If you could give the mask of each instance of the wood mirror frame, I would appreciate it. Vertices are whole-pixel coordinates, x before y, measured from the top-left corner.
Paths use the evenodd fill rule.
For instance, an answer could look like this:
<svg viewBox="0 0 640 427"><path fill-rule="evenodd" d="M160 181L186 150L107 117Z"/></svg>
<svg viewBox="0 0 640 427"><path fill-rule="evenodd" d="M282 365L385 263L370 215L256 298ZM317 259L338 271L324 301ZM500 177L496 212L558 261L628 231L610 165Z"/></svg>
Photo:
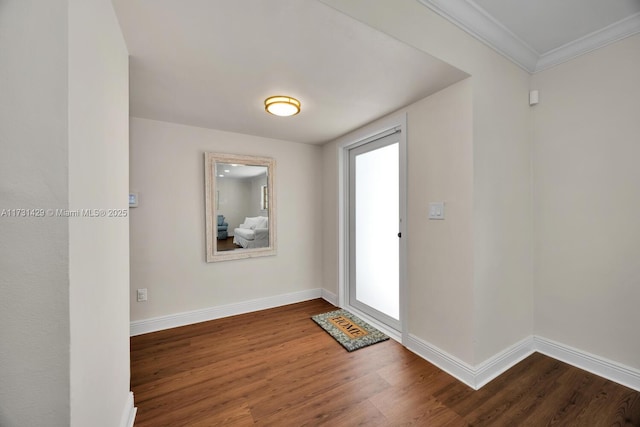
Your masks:
<svg viewBox="0 0 640 427"><path fill-rule="evenodd" d="M276 202L274 181L275 181L275 162L273 158L205 152L205 186L206 258L207 262L215 262L257 257L276 255ZM268 226L268 246L255 248L240 248L222 251L218 251L218 227L217 216L219 211L218 198L219 192L216 171L216 164L229 164L251 166L261 166L267 168L267 188L268 202L267 206Z"/></svg>

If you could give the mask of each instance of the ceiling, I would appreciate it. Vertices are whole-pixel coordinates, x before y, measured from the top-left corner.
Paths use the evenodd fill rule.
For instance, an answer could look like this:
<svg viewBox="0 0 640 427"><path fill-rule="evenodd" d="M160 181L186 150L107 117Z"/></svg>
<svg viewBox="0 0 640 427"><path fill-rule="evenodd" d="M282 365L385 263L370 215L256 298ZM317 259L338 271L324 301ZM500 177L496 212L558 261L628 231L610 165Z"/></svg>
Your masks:
<svg viewBox="0 0 640 427"><path fill-rule="evenodd" d="M235 178L239 179L248 178L252 178L263 175L267 174L267 166L259 166L238 164L234 164L216 163L216 174L218 177Z"/></svg>
<svg viewBox="0 0 640 427"><path fill-rule="evenodd" d="M640 0L425 0L418 0L426 6L440 14L490 46L530 72L540 71L629 36L640 32Z"/></svg>
<svg viewBox="0 0 640 427"><path fill-rule="evenodd" d="M314 0L113 0L130 54L130 112L132 116L312 144L323 144L467 77L464 72ZM530 72L540 71L640 31L640 0L417 0L462 28ZM302 102L302 113L288 119L264 113L264 99L272 95L293 96Z"/></svg>
<svg viewBox="0 0 640 427"><path fill-rule="evenodd" d="M130 55L130 112L132 116L312 144L319 144L332 140L380 117L414 102L467 77L464 72L353 19L315 0L113 0ZM286 95L300 99L302 106L301 114L288 118L272 116L264 111L264 99L273 95Z"/></svg>

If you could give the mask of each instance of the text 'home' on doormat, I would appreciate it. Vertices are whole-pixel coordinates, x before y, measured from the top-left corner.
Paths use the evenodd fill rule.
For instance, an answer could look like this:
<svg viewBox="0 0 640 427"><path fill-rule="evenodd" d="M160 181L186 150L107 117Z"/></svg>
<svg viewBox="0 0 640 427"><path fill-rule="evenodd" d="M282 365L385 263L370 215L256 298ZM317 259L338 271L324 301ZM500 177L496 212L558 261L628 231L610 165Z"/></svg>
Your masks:
<svg viewBox="0 0 640 427"><path fill-rule="evenodd" d="M342 309L312 316L312 320L316 323L344 347L349 352L371 345L388 340L389 337L351 313Z"/></svg>

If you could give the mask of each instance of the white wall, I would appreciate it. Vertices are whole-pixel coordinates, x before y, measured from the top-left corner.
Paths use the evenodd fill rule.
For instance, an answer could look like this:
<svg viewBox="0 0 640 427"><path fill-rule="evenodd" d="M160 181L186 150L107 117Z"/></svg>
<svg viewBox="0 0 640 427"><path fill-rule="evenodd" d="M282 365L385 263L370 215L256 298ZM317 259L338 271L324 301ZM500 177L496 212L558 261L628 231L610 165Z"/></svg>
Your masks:
<svg viewBox="0 0 640 427"><path fill-rule="evenodd" d="M538 74L533 77L532 88L540 90L540 103L534 108L535 124L534 164L535 170L535 334L640 369L640 309L640 178L640 35L636 35Z"/></svg>
<svg viewBox="0 0 640 427"><path fill-rule="evenodd" d="M128 313L128 225L126 219L113 221L70 218L50 216L48 209L105 208L126 207L127 188L128 134L127 53L109 0L75 1L19 1L0 2L0 73L0 209L22 208L43 209L44 218L0 216L0 266L1 274L0 322L0 426L118 426L126 414L129 395Z"/></svg>
<svg viewBox="0 0 640 427"><path fill-rule="evenodd" d="M387 0L320 0L325 3L408 44L445 61L471 75L473 131L473 295L465 295L474 301L474 354L453 354L472 364L477 364L533 333L532 249L531 124L527 99L530 81L529 74L419 3L414 0L396 0L391 8ZM330 259L325 268L326 286L329 290L335 287L331 280L336 262ZM333 177L326 177L325 190L331 186ZM420 323L426 320L418 315L411 321ZM331 189L323 193L331 200ZM325 152L325 164L332 161ZM428 298L439 298L430 293ZM329 256L325 250L325 263ZM456 284L448 282L443 286Z"/></svg>
<svg viewBox="0 0 640 427"><path fill-rule="evenodd" d="M322 283L321 254L322 237L321 216L321 147L136 118L131 119L131 187L139 192L139 207L131 210L131 319L139 320L312 289L320 288ZM276 160L276 179L278 247L276 256L211 263L205 263L204 200L204 155L206 151L271 157ZM148 288L148 302L135 303L136 288Z"/></svg>
<svg viewBox="0 0 640 427"><path fill-rule="evenodd" d="M129 380L129 217L110 217L108 212L105 218L70 218L69 226L70 330L71 426L111 427L121 425L122 418L128 416ZM69 208L118 210L128 214L128 137L128 53L111 2L107 0L70 0L69 5Z"/></svg>
<svg viewBox="0 0 640 427"><path fill-rule="evenodd" d="M69 329L68 220L61 218L12 217L0 216L0 373L0 425L4 427L46 425L69 426ZM0 111L0 209L33 208L66 208L68 204L67 176L67 10L66 1L7 0L0 2Z"/></svg>

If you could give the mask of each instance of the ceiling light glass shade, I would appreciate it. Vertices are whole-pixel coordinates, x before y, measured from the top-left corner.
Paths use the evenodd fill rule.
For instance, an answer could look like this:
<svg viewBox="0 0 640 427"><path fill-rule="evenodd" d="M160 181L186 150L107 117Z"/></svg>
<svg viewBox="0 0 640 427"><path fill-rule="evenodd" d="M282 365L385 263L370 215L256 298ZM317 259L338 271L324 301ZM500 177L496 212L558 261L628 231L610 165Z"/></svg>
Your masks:
<svg viewBox="0 0 640 427"><path fill-rule="evenodd" d="M265 99L265 110L271 114L279 116L292 116L298 114L300 111L300 102L296 99L291 97L283 96L275 96Z"/></svg>

